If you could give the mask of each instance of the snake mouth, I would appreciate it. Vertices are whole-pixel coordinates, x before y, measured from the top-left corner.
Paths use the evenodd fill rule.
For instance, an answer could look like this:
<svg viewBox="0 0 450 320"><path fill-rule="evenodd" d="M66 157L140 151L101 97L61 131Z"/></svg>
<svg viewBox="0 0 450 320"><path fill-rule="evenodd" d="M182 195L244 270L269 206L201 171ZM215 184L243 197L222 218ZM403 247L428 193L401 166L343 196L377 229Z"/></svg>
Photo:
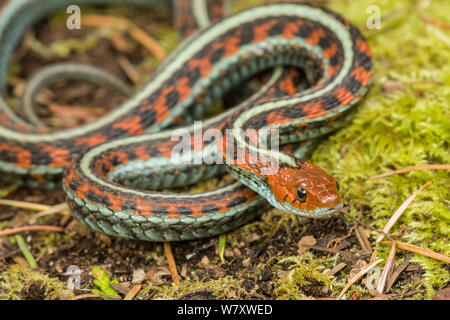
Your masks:
<svg viewBox="0 0 450 320"><path fill-rule="evenodd" d="M301 210L293 206L290 203L286 202L283 205L283 210L289 213L295 214L296 215L305 217L316 218L326 216L333 214L337 212L344 207L342 203L337 204L335 207L331 208L323 207L325 208L319 208L312 210Z"/></svg>

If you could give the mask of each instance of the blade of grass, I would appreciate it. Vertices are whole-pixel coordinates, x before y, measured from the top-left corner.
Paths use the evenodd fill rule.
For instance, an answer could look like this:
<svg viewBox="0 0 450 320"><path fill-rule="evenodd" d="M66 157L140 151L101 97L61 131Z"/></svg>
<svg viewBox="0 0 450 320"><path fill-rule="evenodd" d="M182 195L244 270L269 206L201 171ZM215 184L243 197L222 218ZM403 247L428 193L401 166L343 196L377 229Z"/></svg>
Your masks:
<svg viewBox="0 0 450 320"><path fill-rule="evenodd" d="M426 0L424 1L419 1L417 4L417 12L420 19L424 21L426 24L430 24L438 27L442 29L450 29L450 24L446 24L438 21L436 21L430 18L425 15L424 10L430 5L432 1L430 0Z"/></svg>
<svg viewBox="0 0 450 320"><path fill-rule="evenodd" d="M17 243L18 246L27 262L30 266L32 268L37 268L38 266L32 254L29 250L22 236L18 235L15 235L15 239Z"/></svg>
<svg viewBox="0 0 450 320"><path fill-rule="evenodd" d="M450 170L450 165L446 164L430 164L426 165L423 165L406 167L401 169L373 176L368 178L368 180L374 180L390 176L408 172L422 170Z"/></svg>
<svg viewBox="0 0 450 320"><path fill-rule="evenodd" d="M219 256L222 264L225 263L224 256L225 249L226 245L226 234L223 234L219 236L219 246L218 250L219 252Z"/></svg>
<svg viewBox="0 0 450 320"><path fill-rule="evenodd" d="M381 234L378 237L376 241L378 244L382 241L386 234L388 234L390 230L396 222L400 217L406 210L418 195L418 194L431 184L431 181L429 181L426 183L418 190L412 195L405 200L394 213L391 217L388 222L383 229Z"/></svg>
<svg viewBox="0 0 450 320"><path fill-rule="evenodd" d="M357 239L362 249L370 253L372 253L372 249L369 241L365 233L361 227L359 226L354 230Z"/></svg>
<svg viewBox="0 0 450 320"><path fill-rule="evenodd" d="M414 200L421 191L422 191L431 184L431 181L428 181L412 195L405 200L394 213L389 220L378 237L375 243L375 248L371 257L371 262L374 261L377 254L379 243L383 240L386 235L388 235L390 230L395 223L406 210L409 206Z"/></svg>
<svg viewBox="0 0 450 320"><path fill-rule="evenodd" d="M419 254L438 260L446 263L450 264L450 257L440 254L428 249L422 248L417 246L402 242L396 240L396 244L399 249L405 250ZM384 244L391 245L392 241L383 241L382 244Z"/></svg>
<svg viewBox="0 0 450 320"><path fill-rule="evenodd" d="M413 256L411 253L405 260L402 264L395 268L394 272L392 274L386 287L386 292L388 292L399 276L407 267L408 266L410 261Z"/></svg>
<svg viewBox="0 0 450 320"><path fill-rule="evenodd" d="M386 261L386 263L378 282L377 291L378 293L383 294L387 279L390 273L391 272L395 257L396 249L396 241L392 241L392 244L390 252Z"/></svg>
<svg viewBox="0 0 450 320"><path fill-rule="evenodd" d="M5 188L1 189L0 190L0 198L6 197L7 195L16 190L17 190L18 186L19 185L12 184L14 185L11 185Z"/></svg>

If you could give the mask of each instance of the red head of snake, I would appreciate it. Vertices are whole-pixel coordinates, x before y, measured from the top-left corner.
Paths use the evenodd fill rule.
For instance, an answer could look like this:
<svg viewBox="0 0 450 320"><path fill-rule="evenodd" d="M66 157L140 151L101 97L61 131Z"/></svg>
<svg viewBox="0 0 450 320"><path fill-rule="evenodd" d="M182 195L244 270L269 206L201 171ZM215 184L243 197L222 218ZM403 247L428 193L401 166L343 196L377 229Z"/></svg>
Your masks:
<svg viewBox="0 0 450 320"><path fill-rule="evenodd" d="M342 200L339 194L337 181L322 169L308 162L303 162L301 168L281 167L276 174L268 176L267 181L271 187L277 205L274 205L281 210L304 216L316 217L333 213L342 207Z"/></svg>

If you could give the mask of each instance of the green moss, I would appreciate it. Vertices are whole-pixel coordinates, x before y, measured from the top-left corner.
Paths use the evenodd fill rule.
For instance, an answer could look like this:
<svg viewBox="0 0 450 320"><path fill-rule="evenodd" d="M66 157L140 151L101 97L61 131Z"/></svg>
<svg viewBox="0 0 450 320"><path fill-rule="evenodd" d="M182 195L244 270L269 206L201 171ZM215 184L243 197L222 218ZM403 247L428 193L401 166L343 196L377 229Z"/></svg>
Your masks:
<svg viewBox="0 0 450 320"><path fill-rule="evenodd" d="M50 249L68 244L72 240L70 236L66 234L51 232L43 232L39 238L37 240L37 245L38 251L36 255L38 257L39 257L47 253Z"/></svg>
<svg viewBox="0 0 450 320"><path fill-rule="evenodd" d="M92 35L82 39L78 39L72 38L62 41L55 41L49 45L45 45L41 42L39 40L35 40L30 44L30 48L34 51L47 58L55 57L65 58L69 57L72 52L85 52L91 50L97 46L100 39L98 36L92 36Z"/></svg>
<svg viewBox="0 0 450 320"><path fill-rule="evenodd" d="M59 299L68 299L74 296L71 291L67 289L66 284L56 278L52 278L46 275L18 265L12 265L7 270L0 274L0 299L6 299L10 300L23 299L23 296L29 297L34 297L34 299L46 299L50 300ZM29 292L33 290L38 292Z"/></svg>
<svg viewBox="0 0 450 320"><path fill-rule="evenodd" d="M170 285L158 286L150 285L144 288L139 294L141 296L152 295L152 299L158 298L167 299L175 299L184 294L193 290L202 289L209 289L214 296L219 299L241 299L248 298L248 293L242 286L243 280L237 279L230 276L226 276L216 280L204 281L188 280L184 281L179 285Z"/></svg>
<svg viewBox="0 0 450 320"><path fill-rule="evenodd" d="M374 54L374 85L366 100L362 103L353 121L319 146L312 157L312 161L334 175L340 183L345 201L350 204L350 213L356 216L361 213L364 222L380 230L400 204L426 182L431 181L431 185L420 194L395 225L391 232L402 231L403 235L399 240L449 255L450 213L446 202L449 198L449 171L417 171L368 182L370 176L402 167L432 163L450 164L449 144L450 138L450 83L450 33L423 23L417 16L414 7L401 14L403 18L396 27L370 37L369 41ZM445 286L448 282L450 275L444 264L423 256L416 256L411 262L419 264L425 271L422 281L415 284L413 288L426 287L426 297L431 297L436 289ZM394 10L390 1L334 1L331 7L345 15L358 25L364 22L359 13L370 4L380 5L382 15ZM388 81L405 81L400 90L387 94ZM435 5L427 9L427 15L438 17L442 7ZM381 247L379 257L386 258L389 249ZM409 1L395 1L397 9ZM407 84L419 81L424 83Z"/></svg>
<svg viewBox="0 0 450 320"><path fill-rule="evenodd" d="M309 251L307 254L279 258L276 268L283 268L284 265L288 265L288 270L275 284L274 295L279 299L303 299L309 295L304 290L318 291L312 287L320 286L321 294L329 295L329 290L333 290L336 284L333 278L324 273L328 270L326 265L330 265L337 260L334 258L315 258ZM316 297L318 292L313 292Z"/></svg>

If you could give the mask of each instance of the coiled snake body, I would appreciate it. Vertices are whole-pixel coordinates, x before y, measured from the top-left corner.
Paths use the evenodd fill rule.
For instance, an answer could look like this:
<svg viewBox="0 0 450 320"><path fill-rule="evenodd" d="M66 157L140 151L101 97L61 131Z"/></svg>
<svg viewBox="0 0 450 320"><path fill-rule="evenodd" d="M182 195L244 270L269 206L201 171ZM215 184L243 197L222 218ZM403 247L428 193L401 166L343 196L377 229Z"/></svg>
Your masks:
<svg viewBox="0 0 450 320"><path fill-rule="evenodd" d="M277 129L280 145L313 140L342 126L352 114L355 105L368 90L371 75L372 61L370 48L358 30L342 17L328 10L307 4L287 3L269 4L244 10L209 24L208 17L223 15L222 1L191 0L177 2L177 23L188 34L201 27L178 46L154 74L151 81L134 96L102 119L78 128L55 132L47 128L28 124L10 111L4 99L0 96L0 169L6 178L32 187L57 188L63 174L62 185L72 212L78 220L93 229L114 236L154 241L176 241L207 237L228 231L254 218L268 203L284 211L311 217L327 215L343 207L336 181L321 169L295 156L286 148L284 153L268 148L258 148L257 142L244 136L249 129L257 131ZM184 115L186 119L199 119L210 104L257 73L275 68L272 76L255 94L237 106L220 115L203 122L203 130L214 128L221 130L225 139L202 141L200 150L194 150L189 156L208 155L224 160L225 165L184 164L172 158L172 150L180 141L171 139L173 130L161 131L177 117ZM0 1L0 83L4 86L7 67L12 52L26 28L46 14L69 5L74 1L15 0L11 1ZM189 185L223 172L225 166L238 180L216 190L193 194L169 193L150 191ZM302 69L313 86L299 91L292 79L293 70L280 69L283 65ZM278 170L269 173L265 170L275 160ZM78 4L119 2L121 1L94 1L78 1ZM156 1L135 0L127 2L145 5ZM184 128L186 133L194 133L195 126ZM247 161L239 161L238 153Z"/></svg>

